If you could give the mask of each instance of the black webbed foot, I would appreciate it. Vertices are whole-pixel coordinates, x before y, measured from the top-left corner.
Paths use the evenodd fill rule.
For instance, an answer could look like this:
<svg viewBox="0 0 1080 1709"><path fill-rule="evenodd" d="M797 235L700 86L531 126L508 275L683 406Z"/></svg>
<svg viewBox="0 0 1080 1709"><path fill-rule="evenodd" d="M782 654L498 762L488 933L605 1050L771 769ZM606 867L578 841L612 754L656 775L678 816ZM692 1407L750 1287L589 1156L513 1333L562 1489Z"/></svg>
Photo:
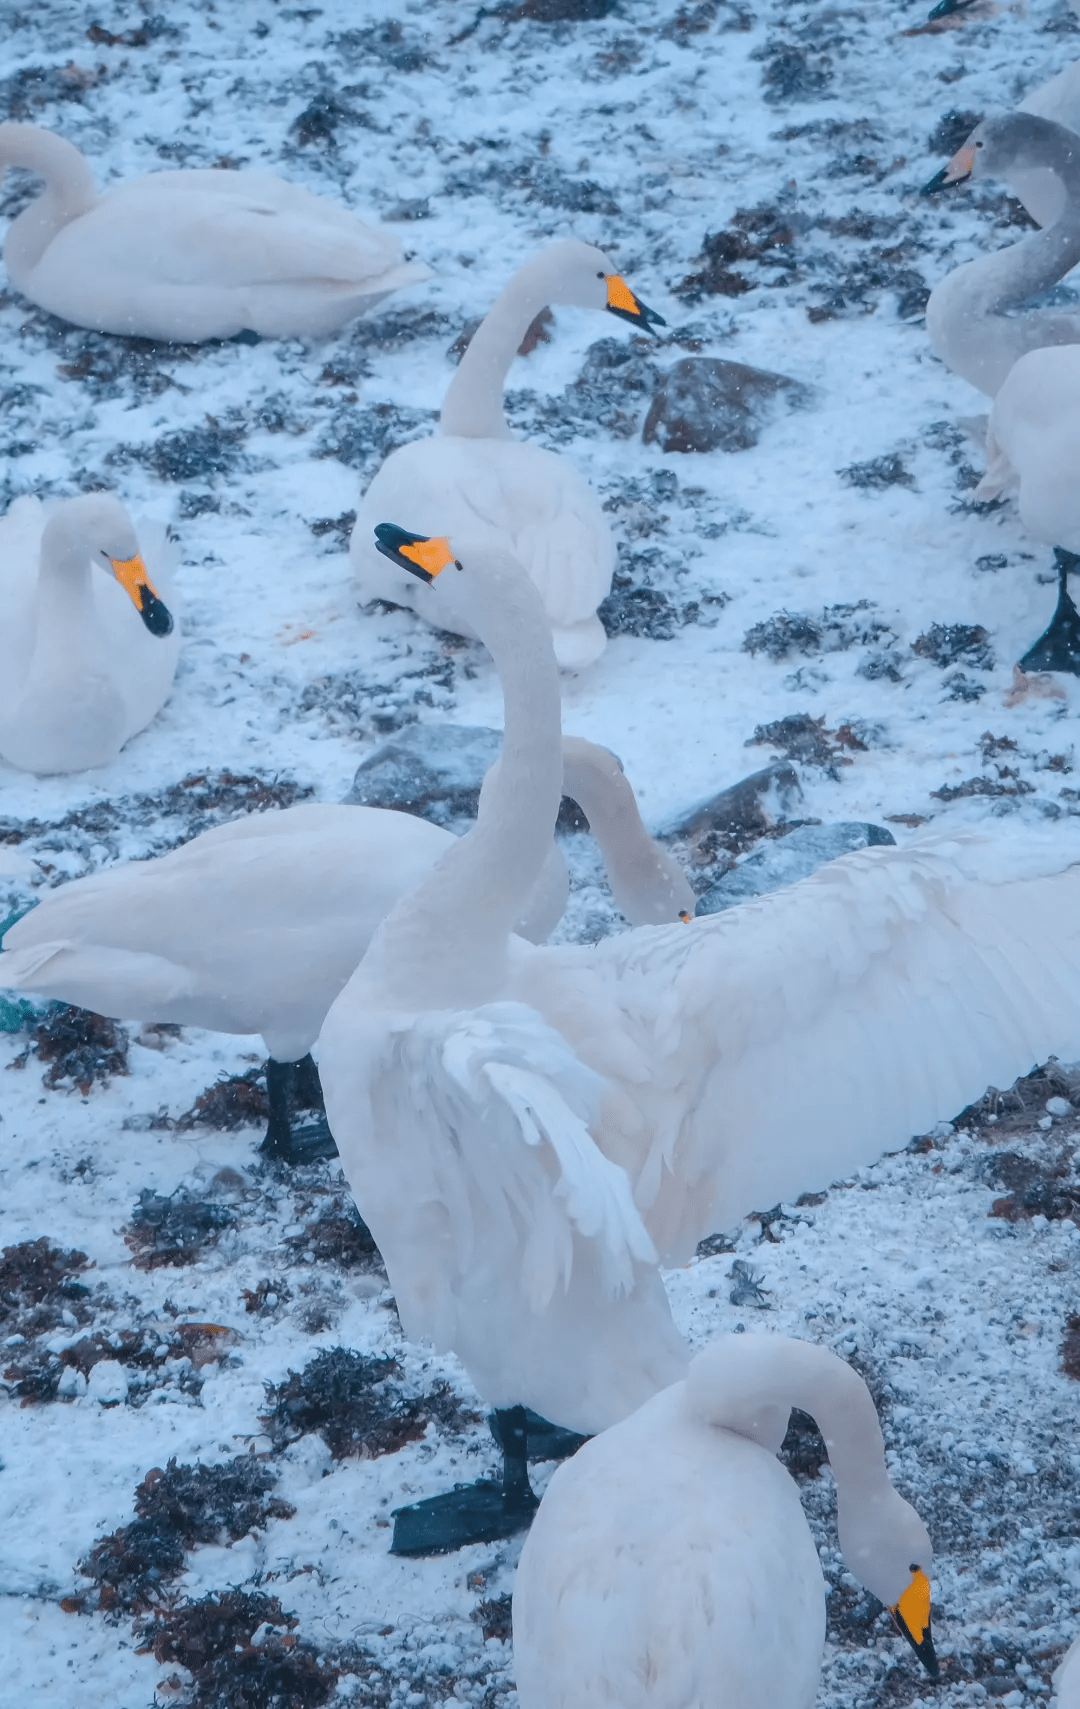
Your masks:
<svg viewBox="0 0 1080 1709"><path fill-rule="evenodd" d="M1080 614L1068 591L1068 576L1070 571L1080 567L1080 556L1062 548L1055 548L1058 574L1058 602L1052 619L1046 630L1020 660L1020 668L1028 673L1037 671L1064 672L1080 675Z"/></svg>

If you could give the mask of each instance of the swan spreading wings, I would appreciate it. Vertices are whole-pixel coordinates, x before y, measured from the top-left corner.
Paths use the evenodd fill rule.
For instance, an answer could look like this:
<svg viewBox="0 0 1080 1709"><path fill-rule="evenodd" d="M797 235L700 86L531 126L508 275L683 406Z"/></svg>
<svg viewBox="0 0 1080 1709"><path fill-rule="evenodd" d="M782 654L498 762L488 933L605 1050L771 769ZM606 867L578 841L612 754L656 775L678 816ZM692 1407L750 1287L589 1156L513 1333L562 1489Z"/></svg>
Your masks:
<svg viewBox="0 0 1080 1709"><path fill-rule="evenodd" d="M320 1058L328 1115L351 1187L385 1257L407 1333L455 1351L497 1408L521 1401L574 1430L604 1429L685 1368L687 1353L672 1325L657 1273L610 1172L617 1165L660 1263L684 1263L701 1237L751 1212L845 1176L1053 1052L1070 1058L1080 1042L1080 827L927 838L852 854L790 889L690 923L640 929L592 946L532 947L511 935L520 892L533 882L549 843L561 789L558 676L542 603L526 574L503 549L430 540L393 528L378 531L401 565L413 561L436 603L445 574L498 665L506 707L503 760L475 827L389 915L325 1021Z"/></svg>

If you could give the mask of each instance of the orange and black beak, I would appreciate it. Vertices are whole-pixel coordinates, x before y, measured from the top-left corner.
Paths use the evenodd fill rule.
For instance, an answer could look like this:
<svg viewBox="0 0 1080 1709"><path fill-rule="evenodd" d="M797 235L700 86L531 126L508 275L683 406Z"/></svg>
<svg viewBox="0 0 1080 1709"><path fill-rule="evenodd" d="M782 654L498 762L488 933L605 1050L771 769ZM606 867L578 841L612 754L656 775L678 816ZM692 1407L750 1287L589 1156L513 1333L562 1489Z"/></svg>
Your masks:
<svg viewBox="0 0 1080 1709"><path fill-rule="evenodd" d="M895 1625L911 1646L931 1678L936 1680L939 1676L939 1666L934 1648L931 1627L931 1595L929 1581L922 1569L912 1565L912 1581L897 1603L890 1609Z"/></svg>
<svg viewBox="0 0 1080 1709"><path fill-rule="evenodd" d="M665 326L666 322L663 317L642 302L619 275L604 275L607 288L607 310L636 326L652 331L655 326Z"/></svg>
<svg viewBox="0 0 1080 1709"><path fill-rule="evenodd" d="M947 186L964 182L971 176L976 153L973 146L965 144L950 160L922 189L921 195L930 195Z"/></svg>
<svg viewBox="0 0 1080 1709"><path fill-rule="evenodd" d="M376 549L398 566L429 584L452 562L460 569L446 538L425 536L405 530L393 524L383 523L374 528Z"/></svg>
<svg viewBox="0 0 1080 1709"><path fill-rule="evenodd" d="M137 553L129 559L113 558L106 553L116 579L138 610L144 624L150 633L160 638L170 634L174 626L172 616L150 581L141 555Z"/></svg>

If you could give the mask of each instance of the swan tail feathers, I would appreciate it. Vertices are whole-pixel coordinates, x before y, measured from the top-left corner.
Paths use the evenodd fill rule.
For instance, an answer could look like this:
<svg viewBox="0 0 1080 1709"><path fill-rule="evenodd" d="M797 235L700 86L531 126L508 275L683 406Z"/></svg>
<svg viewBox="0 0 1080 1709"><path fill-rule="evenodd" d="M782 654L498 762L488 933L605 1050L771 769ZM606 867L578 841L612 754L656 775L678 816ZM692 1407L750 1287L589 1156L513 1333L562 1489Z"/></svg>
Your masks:
<svg viewBox="0 0 1080 1709"><path fill-rule="evenodd" d="M31 945L21 949L8 949L0 953L0 988L16 990L33 989L35 980L47 965L57 956L76 947L71 941L55 940Z"/></svg>

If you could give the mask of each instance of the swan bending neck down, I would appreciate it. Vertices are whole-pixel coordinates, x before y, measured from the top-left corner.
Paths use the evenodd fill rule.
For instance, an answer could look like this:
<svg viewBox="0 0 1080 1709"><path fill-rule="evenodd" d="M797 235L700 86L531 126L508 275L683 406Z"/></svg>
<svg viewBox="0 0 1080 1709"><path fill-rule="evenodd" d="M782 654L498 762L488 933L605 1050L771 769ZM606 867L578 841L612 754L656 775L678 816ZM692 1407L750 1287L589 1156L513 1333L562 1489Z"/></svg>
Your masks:
<svg viewBox="0 0 1080 1709"><path fill-rule="evenodd" d="M836 1481L840 1543L847 1569L886 1606L933 1678L937 1676L930 1617L931 1544L924 1525L887 1477L880 1426L869 1391L850 1366L822 1347L778 1336L725 1336L694 1358L686 1378L652 1398L636 1414L589 1442L554 1474L522 1551L513 1594L514 1666L522 1709L722 1709L812 1709L819 1682L825 1624L824 1586L817 1554L792 1478L776 1458L793 1405L809 1413L821 1428Z"/></svg>
<svg viewBox="0 0 1080 1709"><path fill-rule="evenodd" d="M926 187L927 192L966 180L996 177L1010 184L1015 170L1051 172L1061 188L1062 206L1058 218L1047 229L1027 235L1018 243L962 265L936 286L927 304L926 325L932 348L944 363L990 397L996 396L1014 363L1031 349L1080 343L1080 310L1045 308L1010 314L1059 281L1080 261L1080 136L1060 125L1023 111L984 120L947 164Z"/></svg>
<svg viewBox="0 0 1080 1709"><path fill-rule="evenodd" d="M505 549L460 542L460 565L445 543L383 527L382 543L403 566L411 557L437 603L444 577L452 579L499 670L505 705L504 752L475 826L389 914L322 1028L320 1062L327 1112L351 1189L386 1261L406 1333L457 1353L483 1396L501 1410L523 1403L574 1429L592 1431L616 1420L683 1371L688 1353L673 1324L650 1240L634 1207L626 1175L599 1153L591 1136L604 1088L557 1033L524 1004L507 1002L510 937L523 889L533 884L550 843L562 789L558 671L539 594Z"/></svg>

